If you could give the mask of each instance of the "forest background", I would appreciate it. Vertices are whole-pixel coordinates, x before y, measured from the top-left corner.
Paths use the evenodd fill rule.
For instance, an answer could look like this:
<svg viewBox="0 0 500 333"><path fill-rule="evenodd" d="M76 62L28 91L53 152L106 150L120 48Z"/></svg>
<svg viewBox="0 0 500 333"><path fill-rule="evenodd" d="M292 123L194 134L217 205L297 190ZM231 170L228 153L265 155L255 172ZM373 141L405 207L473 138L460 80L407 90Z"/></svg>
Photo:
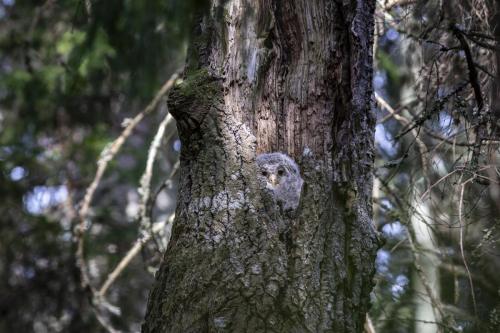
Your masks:
<svg viewBox="0 0 500 333"><path fill-rule="evenodd" d="M0 0L0 248L0 332L62 332L139 331L152 283L168 238L176 203L178 156L181 149L174 122L166 110L165 93L184 64L192 15L204 2L192 0L110 1L32 1ZM374 109L377 119L375 138L377 150L373 199L375 224L384 243L377 256L376 287L372 294L372 309L369 316L376 332L500 331L500 229L499 89L500 5L494 1L377 1L374 54ZM81 288L81 264L87 265L91 290ZM81 210L86 208L85 235L78 233ZM94 194L91 203L84 198L90 187Z"/></svg>

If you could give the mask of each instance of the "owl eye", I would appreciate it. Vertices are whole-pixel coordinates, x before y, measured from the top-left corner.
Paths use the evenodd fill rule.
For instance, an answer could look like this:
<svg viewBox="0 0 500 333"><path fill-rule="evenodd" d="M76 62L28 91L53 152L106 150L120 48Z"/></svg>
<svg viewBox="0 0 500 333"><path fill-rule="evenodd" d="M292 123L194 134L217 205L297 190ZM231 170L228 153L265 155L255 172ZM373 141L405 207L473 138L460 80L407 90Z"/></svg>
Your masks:
<svg viewBox="0 0 500 333"><path fill-rule="evenodd" d="M280 169L278 171L278 175L281 176L285 175L284 174L284 170Z"/></svg>
<svg viewBox="0 0 500 333"><path fill-rule="evenodd" d="M262 173L262 176L267 177L268 176L268 172L266 171L262 171L261 175Z"/></svg>

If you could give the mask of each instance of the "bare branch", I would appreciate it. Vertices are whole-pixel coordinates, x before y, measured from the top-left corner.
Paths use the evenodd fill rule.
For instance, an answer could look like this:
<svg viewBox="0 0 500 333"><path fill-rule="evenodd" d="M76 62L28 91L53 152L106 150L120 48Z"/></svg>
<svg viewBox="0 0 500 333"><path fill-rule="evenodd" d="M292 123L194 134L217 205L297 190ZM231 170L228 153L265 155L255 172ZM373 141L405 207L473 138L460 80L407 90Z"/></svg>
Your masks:
<svg viewBox="0 0 500 333"><path fill-rule="evenodd" d="M150 200L151 186L151 180L153 173L153 169L154 163L161 141L164 136L167 126L174 122L173 117L169 114L167 114L159 126L156 134L149 148L148 157L145 169L140 181L140 187L138 191L141 196L141 202L139 208L139 215L141 232L147 234L150 229L151 231L151 221L147 213L147 206ZM141 235L141 237L145 237L147 235Z"/></svg>
<svg viewBox="0 0 500 333"><path fill-rule="evenodd" d="M469 78L469 82L473 88L478 109L480 111L483 107L484 103L482 94L479 82L478 75L474 62L471 50L460 29L459 29L454 25L452 25L451 28L453 32L459 41L461 45L463 51L464 51L468 68Z"/></svg>
<svg viewBox="0 0 500 333"><path fill-rule="evenodd" d="M82 288L90 292L93 300L92 305L97 319L106 330L111 333L117 332L107 322L100 314L96 307L99 302L96 291L90 282L90 278L84 252L84 235L88 222L88 217L92 200L99 183L100 183L109 163L117 154L126 140L131 134L133 130L146 116L156 109L163 96L169 91L176 81L180 71L176 71L164 84L150 103L137 115L132 120L128 121L126 126L121 135L110 144L103 150L97 163L97 170L93 180L87 189L84 197L81 203L81 207L78 213L78 224L75 229L75 242L77 243L76 258L76 264L80 272L80 276Z"/></svg>
<svg viewBox="0 0 500 333"><path fill-rule="evenodd" d="M421 161L422 165L423 173L426 177L426 179L429 179L428 175L430 174L428 172L429 168L428 163L426 155L429 152L426 145L419 136L419 134L415 127L411 131L417 143L420 153ZM408 125L412 122L400 114L397 114L395 110L390 106L388 102L383 99L379 94L375 92L375 97L378 103L388 111L398 121L404 126Z"/></svg>
<svg viewBox="0 0 500 333"><path fill-rule="evenodd" d="M464 192L466 184L473 180L475 178L474 176L466 181L460 184L460 195L458 208L459 212L458 211L460 226L460 236L459 245L463 263L465 268L467 272L469 282L471 290L471 295L473 303L474 313L477 317L477 307L475 295L473 282L470 270L466 261L464 252L463 235L464 228L463 215L463 200Z"/></svg>
<svg viewBox="0 0 500 333"><path fill-rule="evenodd" d="M77 259L77 264L81 271L82 285L84 287L90 286L90 282L84 257L84 235L86 227L88 215L92 199L99 184L109 163L116 155L126 140L131 134L133 130L144 117L156 109L161 99L169 90L175 82L178 76L178 72L176 72L167 81L156 95L150 104L130 121L120 136L103 150L97 163L98 167L93 180L88 187L79 211L79 224L75 234L77 239L78 246L76 255Z"/></svg>
<svg viewBox="0 0 500 333"><path fill-rule="evenodd" d="M111 285L115 282L118 277L129 264L134 257L139 253L145 243L146 244L151 238L153 234L149 234L149 235L143 238L137 240L133 246L122 259L118 264L114 270L109 274L106 280L96 294L100 297L104 297L107 291ZM172 224L174 219L174 214L169 217L169 219L163 222L154 224L153 228L153 232L156 233L160 231L165 228L168 224Z"/></svg>

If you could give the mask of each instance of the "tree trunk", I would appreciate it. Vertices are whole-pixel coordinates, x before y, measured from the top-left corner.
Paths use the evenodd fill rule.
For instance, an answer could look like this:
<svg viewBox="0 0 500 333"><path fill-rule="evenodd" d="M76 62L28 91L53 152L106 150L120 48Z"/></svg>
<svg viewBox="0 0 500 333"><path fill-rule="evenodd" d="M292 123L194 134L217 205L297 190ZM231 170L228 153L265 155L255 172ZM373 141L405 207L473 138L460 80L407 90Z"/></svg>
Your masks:
<svg viewBox="0 0 500 333"><path fill-rule="evenodd" d="M197 21L192 38L183 82L176 86L169 96L169 110L176 119L182 144L180 189L172 237L150 296L143 332L361 332L369 305L377 241L371 218L374 118L371 111L373 19L374 1L277 1L213 1ZM255 158L259 153L280 151L290 156L299 164L304 182L299 209L293 214L283 214L275 207L269 208L268 199L259 188Z"/></svg>
<svg viewBox="0 0 500 333"><path fill-rule="evenodd" d="M416 251L422 251L422 253L414 254L414 265L418 267L414 271L413 282L413 289L415 312L414 332L423 333L431 333L442 332L442 328L437 325L443 320L439 315L440 300L439 298L440 294L439 273L440 261L436 253L439 253L436 242L432 225L432 213L428 201L423 201L419 199L420 193L424 193L420 185L416 183L413 198L411 217L410 221L413 234L413 240Z"/></svg>

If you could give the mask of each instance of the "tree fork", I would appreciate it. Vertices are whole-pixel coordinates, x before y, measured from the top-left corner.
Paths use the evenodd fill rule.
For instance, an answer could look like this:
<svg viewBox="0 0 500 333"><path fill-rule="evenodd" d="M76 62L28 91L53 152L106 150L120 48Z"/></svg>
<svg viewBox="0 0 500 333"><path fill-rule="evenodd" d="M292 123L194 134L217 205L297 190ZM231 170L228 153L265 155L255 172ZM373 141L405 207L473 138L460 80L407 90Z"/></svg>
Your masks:
<svg viewBox="0 0 500 333"><path fill-rule="evenodd" d="M361 332L369 305L377 241L371 218L374 119L371 112L373 20L374 1L333 2L329 1L214 1L196 22L189 50L184 80L173 89L169 97L169 110L176 119L182 144L180 182L176 215L171 240L150 296L143 332ZM277 211L266 209L259 189L255 160L256 154L276 151L285 152L299 163L304 183L299 210L294 216L283 216Z"/></svg>

